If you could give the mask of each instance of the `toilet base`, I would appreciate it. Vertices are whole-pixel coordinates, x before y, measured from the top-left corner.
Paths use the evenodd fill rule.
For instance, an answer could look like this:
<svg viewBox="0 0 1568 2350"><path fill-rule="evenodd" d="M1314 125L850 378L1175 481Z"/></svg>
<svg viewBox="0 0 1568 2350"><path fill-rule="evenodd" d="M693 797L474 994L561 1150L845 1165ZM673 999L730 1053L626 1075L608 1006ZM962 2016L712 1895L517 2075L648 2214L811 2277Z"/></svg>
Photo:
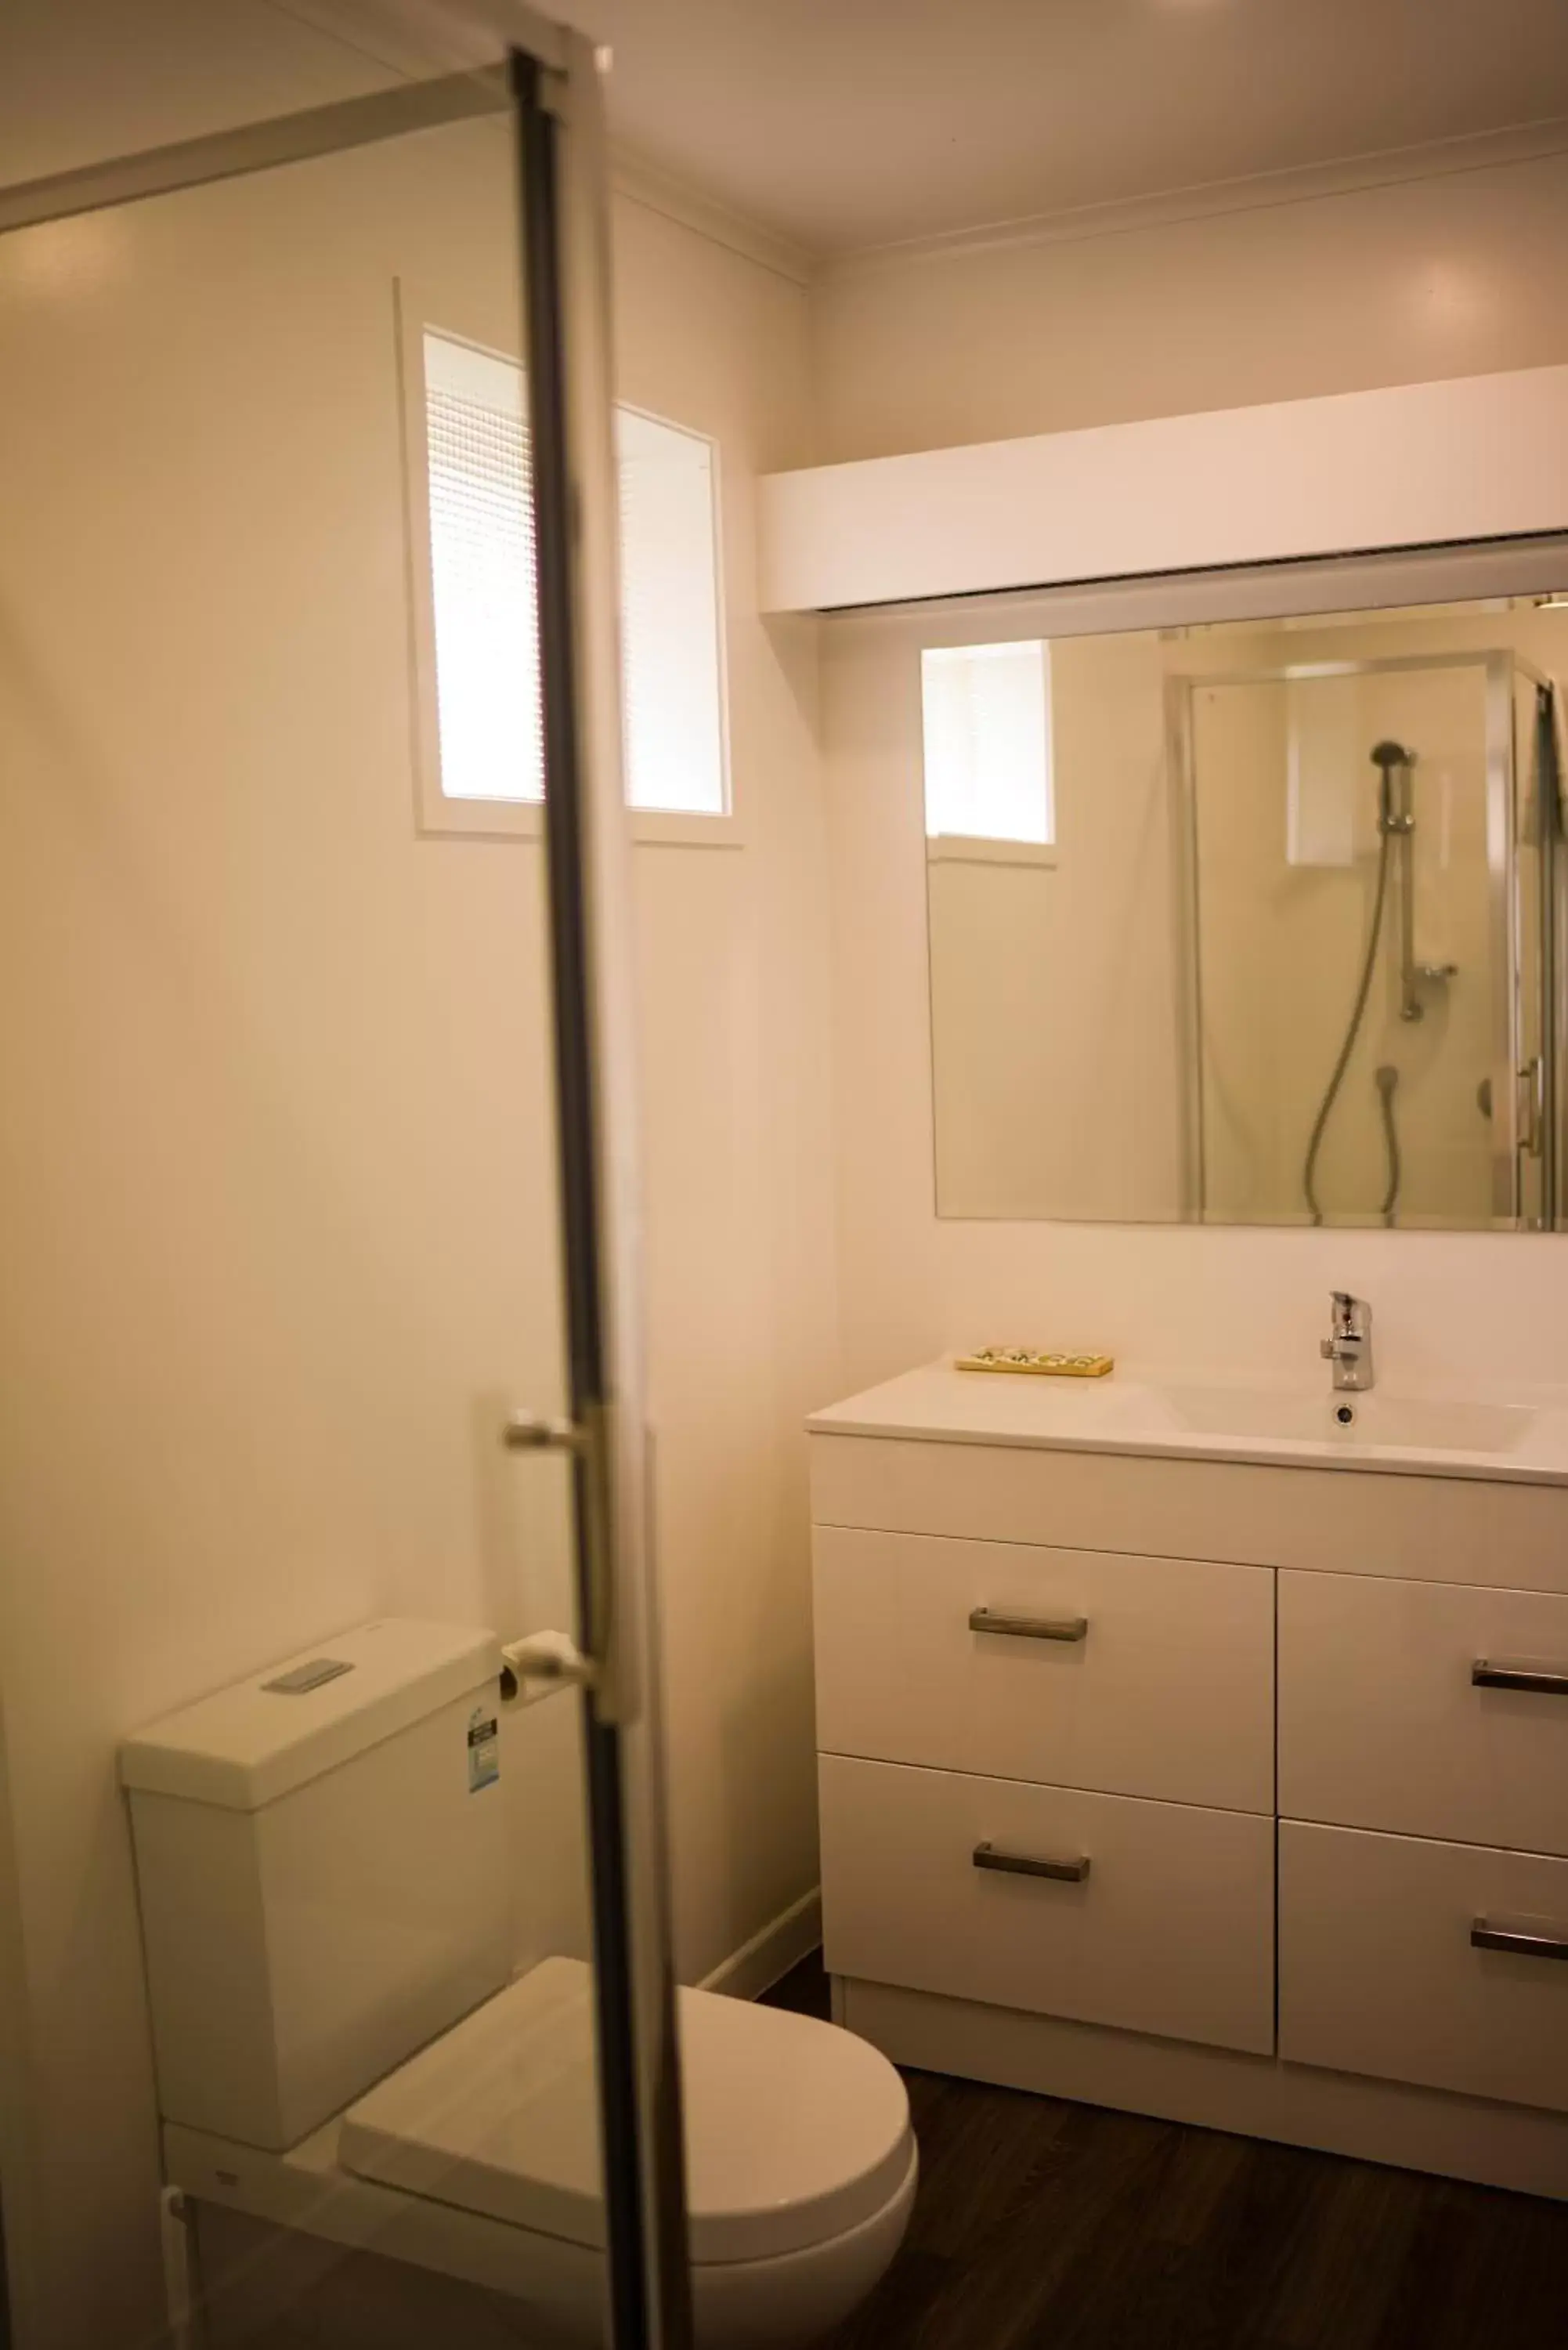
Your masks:
<svg viewBox="0 0 1568 2350"><path fill-rule="evenodd" d="M428 2350L431 2341L461 2339L466 2350L596 2350L605 2342L602 2255L350 2178L332 2167L327 2132L287 2157L263 2155L173 2127L166 2132L170 2175L185 2190L192 2217L201 2350ZM888 2265L905 2231L914 2198L919 2160L912 2153L909 2171L890 2201L857 2227L826 2243L764 2260L699 2266L693 2279L698 2350L806 2350L862 2302Z"/></svg>
<svg viewBox="0 0 1568 2350"><path fill-rule="evenodd" d="M188 2206L192 2231L200 2350L325 2350L330 2343L347 2350L419 2350L419 2345L455 2338L474 2350L567 2350L564 2335L544 2330L539 2313L496 2291L396 2260L385 2252L340 2244L217 2205L193 2202Z"/></svg>

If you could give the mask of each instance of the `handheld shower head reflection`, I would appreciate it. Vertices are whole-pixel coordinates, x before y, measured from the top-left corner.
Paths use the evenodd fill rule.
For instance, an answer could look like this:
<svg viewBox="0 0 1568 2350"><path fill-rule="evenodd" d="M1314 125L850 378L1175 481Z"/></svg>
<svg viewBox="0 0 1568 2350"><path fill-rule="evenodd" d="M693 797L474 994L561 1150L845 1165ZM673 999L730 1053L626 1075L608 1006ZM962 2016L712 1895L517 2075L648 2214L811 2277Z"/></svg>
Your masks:
<svg viewBox="0 0 1568 2350"><path fill-rule="evenodd" d="M1385 835L1408 832L1414 828L1414 818L1403 800L1404 795L1395 778L1407 774L1414 763L1414 754L1407 747L1390 738L1378 742L1370 754L1371 761L1379 770L1378 800L1378 830Z"/></svg>

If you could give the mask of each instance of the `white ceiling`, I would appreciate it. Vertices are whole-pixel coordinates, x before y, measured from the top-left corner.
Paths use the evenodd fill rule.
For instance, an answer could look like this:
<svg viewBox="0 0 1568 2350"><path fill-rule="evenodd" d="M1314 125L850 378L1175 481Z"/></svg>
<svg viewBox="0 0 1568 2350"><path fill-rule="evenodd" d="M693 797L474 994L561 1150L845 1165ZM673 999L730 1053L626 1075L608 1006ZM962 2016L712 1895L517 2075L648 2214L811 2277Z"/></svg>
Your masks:
<svg viewBox="0 0 1568 2350"><path fill-rule="evenodd" d="M821 253L915 237L1568 116L1568 0L557 0L557 10L614 45L611 109L617 132L654 161L763 224Z"/></svg>
<svg viewBox="0 0 1568 2350"><path fill-rule="evenodd" d="M820 255L949 232L1568 117L1568 0L535 0L612 45L611 123L624 143L693 188ZM409 57L378 36L389 21L440 22L443 0L0 0L0 180L16 180L382 85Z"/></svg>

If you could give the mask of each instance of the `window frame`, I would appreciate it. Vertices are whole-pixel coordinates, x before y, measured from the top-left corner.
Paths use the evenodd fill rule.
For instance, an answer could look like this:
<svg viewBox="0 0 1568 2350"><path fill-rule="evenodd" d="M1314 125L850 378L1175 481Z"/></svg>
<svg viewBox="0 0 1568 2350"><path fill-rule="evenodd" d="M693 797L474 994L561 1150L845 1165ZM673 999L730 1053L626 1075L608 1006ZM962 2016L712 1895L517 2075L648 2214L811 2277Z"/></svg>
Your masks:
<svg viewBox="0 0 1568 2350"><path fill-rule="evenodd" d="M986 836L950 834L926 835L928 862L934 863L1010 864L1054 868L1060 862L1059 842L1042 843Z"/></svg>
<svg viewBox="0 0 1568 2350"><path fill-rule="evenodd" d="M425 837L464 837L497 842L543 839L544 803L531 800L468 799L449 795L442 790L430 498L430 461L424 339L427 332L521 369L519 355L493 335L472 331L476 322L459 302L428 297L401 278L394 283L403 468L416 830ZM616 407L709 445L711 463L720 754L726 803L722 811L643 810L626 804L632 841L644 846L734 847L745 845L732 753L728 610L722 444L712 435L636 401L617 400Z"/></svg>

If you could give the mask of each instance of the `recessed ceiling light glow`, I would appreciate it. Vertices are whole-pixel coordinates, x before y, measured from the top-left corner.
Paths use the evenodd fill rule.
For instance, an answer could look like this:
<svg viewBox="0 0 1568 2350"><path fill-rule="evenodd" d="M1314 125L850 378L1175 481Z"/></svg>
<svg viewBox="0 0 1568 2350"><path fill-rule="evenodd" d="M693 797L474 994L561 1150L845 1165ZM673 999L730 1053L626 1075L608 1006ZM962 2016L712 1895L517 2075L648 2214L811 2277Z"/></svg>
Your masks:
<svg viewBox="0 0 1568 2350"><path fill-rule="evenodd" d="M1494 308L1490 288L1482 276L1449 262L1438 260L1428 264L1418 271L1411 289L1413 307L1428 319L1446 327L1465 328L1485 322Z"/></svg>

